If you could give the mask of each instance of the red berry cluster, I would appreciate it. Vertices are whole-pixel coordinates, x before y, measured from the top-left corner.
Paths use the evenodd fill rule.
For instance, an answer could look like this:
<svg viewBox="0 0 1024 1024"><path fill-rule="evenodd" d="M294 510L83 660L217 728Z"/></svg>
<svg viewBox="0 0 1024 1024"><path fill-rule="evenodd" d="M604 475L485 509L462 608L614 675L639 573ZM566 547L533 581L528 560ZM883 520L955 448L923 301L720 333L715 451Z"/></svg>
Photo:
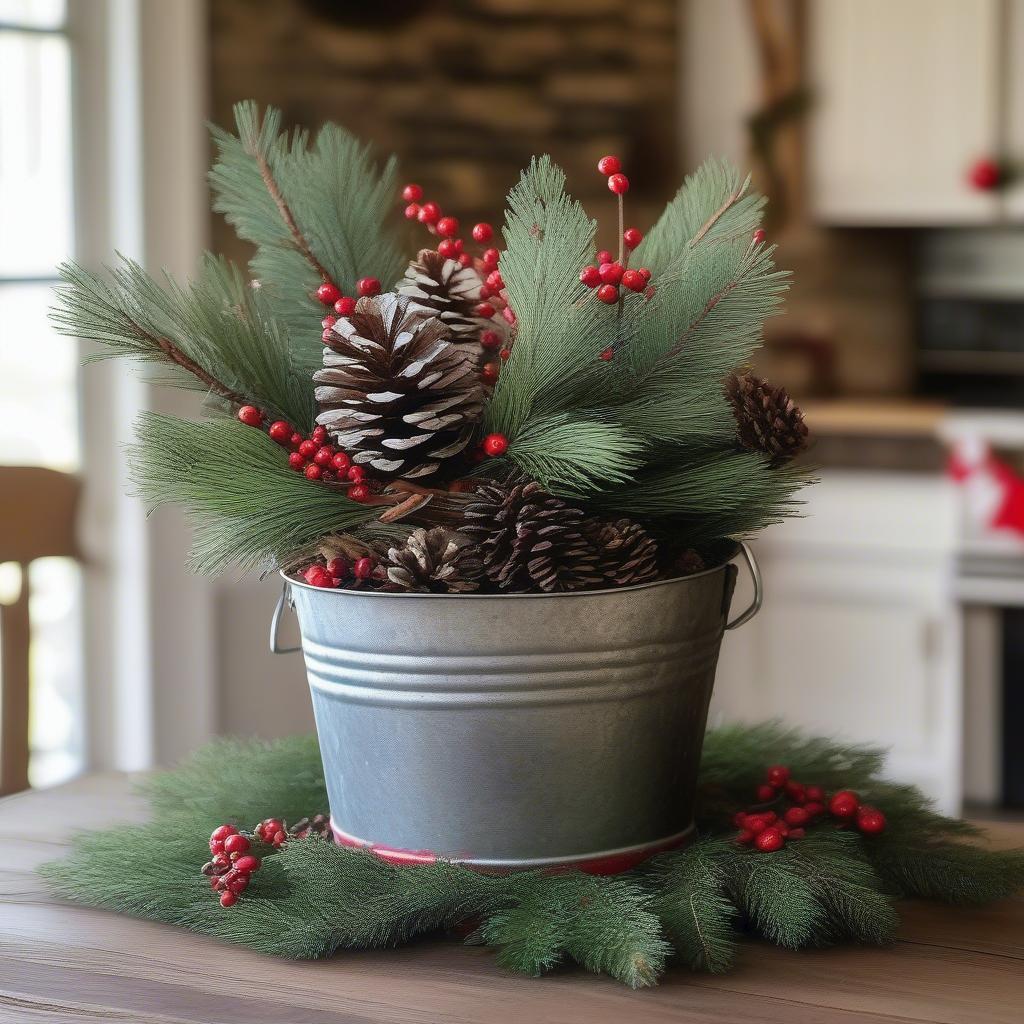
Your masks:
<svg viewBox="0 0 1024 1024"><path fill-rule="evenodd" d="M350 499L359 502L366 502L371 496L371 487L364 468L353 464L349 456L328 441L328 431L322 426L315 427L309 437L305 437L284 420L270 423L267 432L269 438L290 451L288 461L292 470L303 473L308 480L327 482L340 482L350 484L347 494ZM245 405L238 410L237 418L247 425L263 429L265 415L255 406Z"/></svg>
<svg viewBox="0 0 1024 1024"><path fill-rule="evenodd" d="M587 288L596 289L596 296L600 301L610 304L618 303L623 295L620 288L628 292L643 293L649 298L654 293L650 285L651 271L646 268L629 269L629 261L632 251L638 247L644 238L642 232L633 226L622 231L622 238L618 259L607 249L597 253L596 264L587 266L580 272L580 280ZM600 173L606 175L609 189L619 197L619 211L620 231L622 224L623 196L629 189L629 180L621 171L621 161L616 155L601 157L597 165ZM600 359L607 361L613 357L613 351L608 349L601 353Z"/></svg>
<svg viewBox="0 0 1024 1024"><path fill-rule="evenodd" d="M841 824L854 824L865 835L875 835L885 830L886 818L878 809L860 803L857 794L849 790L842 790L829 797L822 787L792 780L790 769L782 764L767 768L765 782L756 788L756 800L763 805L784 797L790 804L780 813L772 810L740 811L732 819L739 831L735 840L742 845L752 845L761 852L773 852L782 848L788 840L796 840L805 837L805 828L827 813Z"/></svg>
<svg viewBox="0 0 1024 1024"><path fill-rule="evenodd" d="M357 589L363 581L372 578L377 567L377 561L368 555L351 561L343 557L336 557L324 563L316 562L306 568L301 575L310 586L330 589L337 588L345 584Z"/></svg>
<svg viewBox="0 0 1024 1024"><path fill-rule="evenodd" d="M336 322L338 316L349 316L355 309L357 299L349 296L344 296L336 285L330 282L325 282L317 288L316 297L322 304L333 308L337 316L329 314L322 319L321 324L324 331L323 340L327 342L329 333ZM381 281L373 277L365 277L358 280L356 287L358 297L376 296L382 291Z"/></svg>
<svg viewBox="0 0 1024 1024"><path fill-rule="evenodd" d="M249 886L252 874L261 867L261 860L250 853L250 840L234 826L226 824L218 826L211 834L209 844L212 860L203 865L202 874L210 878L211 887L219 896L221 906L226 908L236 904L240 894Z"/></svg>

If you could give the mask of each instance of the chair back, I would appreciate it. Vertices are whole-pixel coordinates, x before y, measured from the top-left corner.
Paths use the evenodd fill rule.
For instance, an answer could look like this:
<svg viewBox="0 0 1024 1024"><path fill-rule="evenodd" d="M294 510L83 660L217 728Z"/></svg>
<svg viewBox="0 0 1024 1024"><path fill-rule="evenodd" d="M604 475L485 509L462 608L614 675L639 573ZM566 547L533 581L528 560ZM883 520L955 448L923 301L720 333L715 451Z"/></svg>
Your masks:
<svg viewBox="0 0 1024 1024"><path fill-rule="evenodd" d="M79 550L76 542L75 519L81 492L81 482L76 476L44 468L21 466L0 466L0 563L15 563L20 567L21 579L17 598L10 604L0 604L0 796L28 788L30 661L31 625L29 616L28 565L37 558L59 556L79 558Z"/></svg>

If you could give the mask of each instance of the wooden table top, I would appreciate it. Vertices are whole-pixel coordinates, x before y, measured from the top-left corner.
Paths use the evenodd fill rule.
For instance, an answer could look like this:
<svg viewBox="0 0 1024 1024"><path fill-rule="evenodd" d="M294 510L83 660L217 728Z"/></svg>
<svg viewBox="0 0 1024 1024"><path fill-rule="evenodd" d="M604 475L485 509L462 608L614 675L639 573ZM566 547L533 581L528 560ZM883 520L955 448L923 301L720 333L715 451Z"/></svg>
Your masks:
<svg viewBox="0 0 1024 1024"><path fill-rule="evenodd" d="M144 818L145 809L122 775L92 776L53 790L16 795L0 802L0 1022L113 1021L213 1024L367 1024L373 1022L424 1024L578 1024L731 1021L786 1022L947 1022L1020 1024L1024 1019L1024 899L979 910L953 910L922 904L905 904L900 939L889 949L850 947L790 954L753 940L743 945L737 969L725 976L697 975L672 967L657 988L636 992L573 967L538 980L510 976L495 965L490 951L449 942L425 941L394 951L341 953L329 961L295 963L269 958L166 926L57 902L47 895L33 869L61 854L66 830ZM993 826L993 840L1002 845L1024 844L1024 825Z"/></svg>

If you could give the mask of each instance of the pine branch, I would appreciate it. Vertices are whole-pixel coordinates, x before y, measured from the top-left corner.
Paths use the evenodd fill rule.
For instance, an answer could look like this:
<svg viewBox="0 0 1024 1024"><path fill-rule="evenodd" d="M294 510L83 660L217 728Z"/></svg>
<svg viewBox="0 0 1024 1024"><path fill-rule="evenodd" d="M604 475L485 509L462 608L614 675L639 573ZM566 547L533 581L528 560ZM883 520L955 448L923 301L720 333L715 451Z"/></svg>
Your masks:
<svg viewBox="0 0 1024 1024"><path fill-rule="evenodd" d="M230 419L196 423L167 416L144 414L137 424L136 442L129 450L131 475L141 494L153 508L170 502L183 506L195 528L192 566L198 572L217 573L234 564L246 570L285 560L293 552L332 532L346 532L373 518L376 512L289 469L284 451L262 432Z"/></svg>

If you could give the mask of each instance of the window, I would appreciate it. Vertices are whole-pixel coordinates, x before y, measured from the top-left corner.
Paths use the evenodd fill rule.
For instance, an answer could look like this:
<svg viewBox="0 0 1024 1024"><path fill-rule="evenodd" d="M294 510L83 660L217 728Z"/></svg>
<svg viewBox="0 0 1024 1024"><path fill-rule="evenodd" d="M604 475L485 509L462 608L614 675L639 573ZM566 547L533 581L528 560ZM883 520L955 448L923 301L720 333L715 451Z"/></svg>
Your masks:
<svg viewBox="0 0 1024 1024"><path fill-rule="evenodd" d="M65 0L0 0L0 409L0 463L40 465L71 472L79 467L78 388L79 345L52 332L47 319L58 264L73 253L73 210L69 39L65 29ZM79 572L75 565L63 559L40 559L30 571L32 722L30 776L34 786L60 782L80 770L83 758ZM16 566L0 566L0 602L10 599L22 582Z"/></svg>

